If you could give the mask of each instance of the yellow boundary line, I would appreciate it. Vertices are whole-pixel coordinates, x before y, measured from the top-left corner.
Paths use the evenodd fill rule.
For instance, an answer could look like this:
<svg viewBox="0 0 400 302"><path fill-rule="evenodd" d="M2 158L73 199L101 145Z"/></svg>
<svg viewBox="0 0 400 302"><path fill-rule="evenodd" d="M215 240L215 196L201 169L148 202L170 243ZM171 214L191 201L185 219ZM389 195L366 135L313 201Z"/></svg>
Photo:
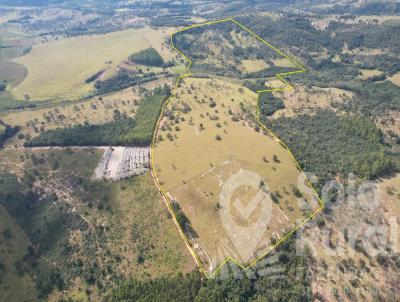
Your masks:
<svg viewBox="0 0 400 302"><path fill-rule="evenodd" d="M268 92L290 90L295 88L283 77L290 75L306 72L304 67L288 56L264 40L251 30L232 18L225 19L196 24L179 30L170 35L170 39L171 45L178 53L182 55L189 64L185 67L187 72L177 78L174 89L162 106L159 118L158 118L154 132L150 151L151 167L151 171L153 179L166 204L176 226L189 251L195 260L200 269L208 279L213 278L222 268L228 261L231 261L244 270L246 270L253 266L289 237L324 208L324 204L292 153L285 143L280 140L276 135L260 122L259 111L259 104L260 94ZM179 82L183 79L191 76L190 66L192 65L192 61L173 44L173 36L181 32L191 29L207 25L213 25L225 22L233 22L274 51L287 59L299 68L298 70L283 73L279 73L274 76L284 83L286 87L280 88L275 88L257 91L258 99L256 109L256 119L257 123L285 148L288 150L296 164L297 167L301 173L304 173L308 185L317 196L320 207L316 210L308 217L278 241L264 253L245 267L236 260L229 256L217 268L213 273L209 275L202 265L200 260L191 245L178 222L167 195L159 183L154 167L154 147L160 122L166 105L172 100L176 93Z"/></svg>

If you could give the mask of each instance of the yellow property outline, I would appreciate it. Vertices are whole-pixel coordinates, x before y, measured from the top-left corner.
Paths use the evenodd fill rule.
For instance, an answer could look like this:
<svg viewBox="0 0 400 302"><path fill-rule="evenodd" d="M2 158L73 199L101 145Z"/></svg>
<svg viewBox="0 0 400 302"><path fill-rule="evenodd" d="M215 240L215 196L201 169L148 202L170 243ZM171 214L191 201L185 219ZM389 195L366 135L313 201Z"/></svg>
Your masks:
<svg viewBox="0 0 400 302"><path fill-rule="evenodd" d="M175 224L189 251L195 260L200 269L208 279L213 278L222 268L228 261L231 261L244 270L246 270L253 266L289 237L302 226L324 208L324 204L292 153L288 147L273 133L264 125L260 122L259 113L259 104L260 94L268 92L290 90L295 88L286 80L283 77L288 75L302 73L306 71L304 67L288 56L264 40L255 33L231 17L225 19L196 24L179 30L171 34L170 38L171 46L190 63L185 67L187 72L177 78L175 86L171 94L163 104L161 110L154 132L150 151L151 171L153 179L166 204ZM274 51L283 56L298 67L298 70L277 74L274 76L284 83L286 87L280 88L274 88L257 91L258 97L256 109L256 121L262 128L272 135L274 139L280 143L283 147L287 149L295 162L297 167L301 173L304 173L308 185L316 195L321 206L316 210L307 218L284 236L265 252L246 267L242 265L230 256L225 259L212 274L208 275L206 270L203 267L196 253L188 240L176 218L174 210L172 208L171 204L168 200L168 196L159 183L154 167L154 147L160 122L166 105L172 100L176 93L176 90L180 81L192 75L190 68L192 61L174 45L173 40L174 35L187 30L207 25L211 25L226 22L233 22Z"/></svg>

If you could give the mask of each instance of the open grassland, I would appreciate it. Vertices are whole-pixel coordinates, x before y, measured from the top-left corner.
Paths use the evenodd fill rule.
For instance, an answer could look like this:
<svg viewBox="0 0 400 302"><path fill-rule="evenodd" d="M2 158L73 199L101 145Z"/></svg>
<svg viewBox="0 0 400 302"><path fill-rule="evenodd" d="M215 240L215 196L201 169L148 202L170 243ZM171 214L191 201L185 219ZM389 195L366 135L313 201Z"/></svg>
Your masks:
<svg viewBox="0 0 400 302"><path fill-rule="evenodd" d="M382 71L381 71L374 69L360 69L360 73L357 78L364 80L365 80L378 76L382 74Z"/></svg>
<svg viewBox="0 0 400 302"><path fill-rule="evenodd" d="M268 64L263 60L258 60L255 59L251 60L242 60L241 63L242 64L245 71L248 72L254 72L262 70L268 67Z"/></svg>
<svg viewBox="0 0 400 302"><path fill-rule="evenodd" d="M26 138L34 137L46 130L58 128L62 128L74 125L87 123L92 124L101 124L109 122L121 114L127 116L133 116L135 112L140 99L137 88L128 88L123 90L98 97L94 97L83 101L82 102L40 109L19 111L4 115L0 118L8 124L21 127L20 134L15 136L8 141L6 146L22 146Z"/></svg>
<svg viewBox="0 0 400 302"><path fill-rule="evenodd" d="M0 78L0 83L2 83L8 85L16 85L22 81L25 77L27 72L25 67L19 64L7 61L1 61L0 64L0 71L1 69Z"/></svg>
<svg viewBox="0 0 400 302"><path fill-rule="evenodd" d="M389 77L389 79L392 83L397 85L400 86L400 72L397 73L393 75L394 76Z"/></svg>
<svg viewBox="0 0 400 302"><path fill-rule="evenodd" d="M154 45L157 48L162 49L161 45L167 36L166 32L161 32L148 28L133 29L101 35L83 36L61 39L35 45L30 53L16 59L15 62L24 65L28 70L28 77L12 91L19 100L27 94L31 100L39 100L69 98L76 99L93 91L93 83L84 83L89 77L102 70L108 70L115 71L115 68L131 54Z"/></svg>
<svg viewBox="0 0 400 302"><path fill-rule="evenodd" d="M315 194L305 185L304 176L298 169L294 160L289 151L270 135L259 128L255 120L257 95L242 86L221 80L211 79L190 78L184 80L165 110L158 132L154 152L154 169L160 184L169 197L169 201L179 205L189 222L182 225L209 274L222 263L225 257L232 256L245 265L264 253L278 240L294 227L298 219L302 220L319 207ZM258 211L245 214L237 203L237 199L242 206L248 206L254 196L261 189L266 195L262 202L271 206L268 212L270 219L266 225L254 230L254 234L261 232L260 242L255 242L253 254L246 258L240 251L253 243L253 238L242 238L239 247L230 241L230 232L240 238L242 235L223 225L224 211L230 212L237 224L253 226L259 217L262 205L257 206ZM235 206L224 204L223 197L224 184L243 174L256 175L256 186L252 183L240 184L232 194L232 200L236 199ZM246 181L253 181L245 177Z"/></svg>
<svg viewBox="0 0 400 302"><path fill-rule="evenodd" d="M170 216L165 208L149 174L142 175L118 182L93 181L91 177L102 153L102 149L84 148L44 148L26 151L4 150L0 151L0 170L5 172L0 174L0 192L8 198L0 200L0 252L7 271L3 284L8 286L12 282L12 290L6 291L11 295L7 301L20 301L19 296L30 297L29 301L38 301L36 294L41 294L44 299L48 293L50 301L57 301L61 298L81 297L98 301L121 278L133 276L139 279L166 275L193 270L193 262L179 237ZM19 275L15 274L14 264L19 261ZM3 241L3 232L6 228L11 230L11 237L6 233ZM34 254L29 254L28 241L34 250ZM1 285L0 294L3 298L3 290Z"/></svg>
<svg viewBox="0 0 400 302"><path fill-rule="evenodd" d="M274 66L281 67L296 68L297 66L292 62L286 58L282 58L284 57L272 60Z"/></svg>
<svg viewBox="0 0 400 302"><path fill-rule="evenodd" d="M6 85L5 91L0 91L0 112L3 108L10 107L15 102L14 98L10 91L13 87L21 82L27 76L27 69L22 65L9 61L22 55L29 50L30 45L36 40L35 38L26 36L18 30L8 26L2 26L0 33L0 83Z"/></svg>
<svg viewBox="0 0 400 302"><path fill-rule="evenodd" d="M284 108L276 111L271 117L273 118L277 118L285 116L293 116L306 113L308 114L312 114L319 109L331 109L335 110L335 105L343 103L350 100L353 96L352 92L337 88L322 88L313 86L309 87L305 86L296 86L293 90L277 91L273 92L274 96L280 99L284 102Z"/></svg>

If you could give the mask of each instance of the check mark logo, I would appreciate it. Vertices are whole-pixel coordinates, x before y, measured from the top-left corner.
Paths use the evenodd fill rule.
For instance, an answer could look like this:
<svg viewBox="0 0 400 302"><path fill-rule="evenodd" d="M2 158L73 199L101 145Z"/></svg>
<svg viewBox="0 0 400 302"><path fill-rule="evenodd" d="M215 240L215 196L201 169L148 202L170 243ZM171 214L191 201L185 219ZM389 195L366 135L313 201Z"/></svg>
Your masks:
<svg viewBox="0 0 400 302"><path fill-rule="evenodd" d="M236 198L234 202L234 205L236 209L241 215L243 219L247 221L250 216L254 211L261 201L262 196L261 196L257 194L250 202L247 206L243 205L243 204L240 199L241 198Z"/></svg>

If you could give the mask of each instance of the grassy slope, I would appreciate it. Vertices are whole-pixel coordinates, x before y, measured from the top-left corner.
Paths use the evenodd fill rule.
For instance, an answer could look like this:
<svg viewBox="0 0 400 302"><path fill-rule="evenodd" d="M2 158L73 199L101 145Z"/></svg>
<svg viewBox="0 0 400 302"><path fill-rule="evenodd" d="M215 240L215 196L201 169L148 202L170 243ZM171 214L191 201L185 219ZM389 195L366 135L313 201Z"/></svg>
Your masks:
<svg viewBox="0 0 400 302"><path fill-rule="evenodd" d="M23 257L28 245L28 237L24 231L12 218L2 206L0 206L0 262L5 266L4 270L0 271L0 301L15 301L32 300L36 297L37 293L34 283L30 276L20 277L17 272L14 265L17 260ZM11 231L11 237L8 239L3 235L6 230Z"/></svg>
<svg viewBox="0 0 400 302"><path fill-rule="evenodd" d="M88 93L92 88L92 84L85 84L85 79L102 69L115 68L120 62L124 60L132 53L149 46L144 35L145 30L128 30L104 35L74 37L42 44L35 45L30 53L14 61L27 67L28 71L28 77L14 90L14 94L19 98L27 93L32 99L36 100L56 98L75 98ZM113 62L106 65L106 61Z"/></svg>
<svg viewBox="0 0 400 302"><path fill-rule="evenodd" d="M105 61L113 61L115 66L129 54L131 49L135 49L134 44L140 44L140 37L132 35L135 31L119 32L106 35L77 37L54 41L48 43L35 45L30 53L15 60L17 62L27 67L29 76L13 91L17 98L21 98L24 94L28 94L32 99L44 99L58 97L73 97L85 94L91 90L92 85L85 84L84 80L100 70L107 67ZM126 36L125 43L121 43L122 36ZM42 72L46 69L46 73Z"/></svg>
<svg viewBox="0 0 400 302"><path fill-rule="evenodd" d="M279 192L281 200L272 206L272 216L262 242L268 242L274 231L280 237L293 228L293 223L298 219L303 219L303 215L310 215L302 212L290 188L297 186L298 177L301 176L290 153L270 136L263 135L262 131L255 131L254 117L257 95L246 89L240 93L241 86L218 80L198 79L190 78L185 80L165 109L169 117L162 121L154 152L155 169L159 180L165 191L178 201L199 237L196 240L214 260L218 259L218 243L227 238L227 232L221 224L220 213L214 208L219 201L222 185L229 177L241 169L257 173L265 181L270 192ZM305 189L300 188L304 196L309 202L314 195ZM246 191L241 195L246 203L253 196ZM232 121L230 110L237 116L242 116L240 121ZM186 105L192 109L186 113L181 109ZM216 104L212 109L209 105L210 99L214 100ZM311 208L316 209L318 205L312 203ZM245 114L240 104L247 110ZM281 222L286 216L288 221ZM220 141L216 139L217 135L221 137ZM260 247L260 253L266 247ZM286 232L281 230L287 228Z"/></svg>
<svg viewBox="0 0 400 302"><path fill-rule="evenodd" d="M34 39L27 36L11 26L3 26L0 35L0 46L8 46L0 49L0 82L8 85L7 91L0 92L0 111L4 108L11 107L16 102L13 96L10 92L11 88L19 83L25 78L27 71L25 67L14 62L9 61L23 54L24 51L33 43Z"/></svg>
<svg viewBox="0 0 400 302"><path fill-rule="evenodd" d="M11 268L16 260L20 260L25 253L28 239L38 248L37 267L30 266L30 262L21 261L37 280L46 280L53 268L57 268L66 285L66 292L63 296L86 296L85 289L90 288L92 299L99 299L114 283L121 276L133 275L138 278L143 278L175 273L177 271L186 271L192 267L191 260L178 236L149 174L133 178L116 183L90 181L91 174L101 154L93 149L73 150L34 150L35 157L31 152L26 153L30 159L20 163L20 158L25 152L17 152L11 161L9 151L1 151L1 170L27 174L31 180L33 175L37 175L35 183L48 190L50 195L57 193L59 197L55 203L41 200L39 204L28 209L13 211L11 217L0 207L0 231L9 227L16 238L21 238L21 242L16 243L10 254L5 259L9 279L13 282L15 291L4 289L12 294L11 300L33 299L37 291L26 273L23 278L16 275ZM57 300L62 294L57 291L50 295L50 300ZM0 232L0 253L3 246ZM0 297L4 288L0 287ZM84 217L90 226L83 222Z"/></svg>

